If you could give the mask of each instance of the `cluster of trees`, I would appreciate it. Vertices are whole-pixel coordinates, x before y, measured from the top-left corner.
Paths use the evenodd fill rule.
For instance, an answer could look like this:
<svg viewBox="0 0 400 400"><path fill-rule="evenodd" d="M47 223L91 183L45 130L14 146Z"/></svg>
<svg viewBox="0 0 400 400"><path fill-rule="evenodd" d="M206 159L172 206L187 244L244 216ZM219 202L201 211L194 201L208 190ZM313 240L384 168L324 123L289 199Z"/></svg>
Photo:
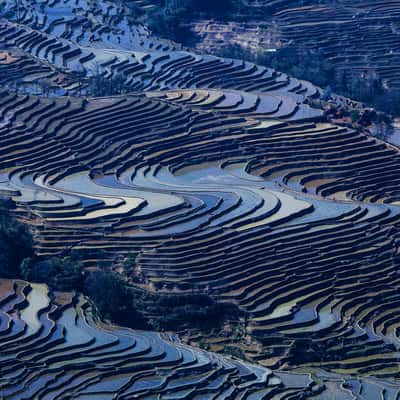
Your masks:
<svg viewBox="0 0 400 400"><path fill-rule="evenodd" d="M243 6L241 0L217 0L219 1L211 0L163 0L161 8L165 11L172 14L179 13L183 13L183 17L192 18L202 15L226 17L237 11Z"/></svg>
<svg viewBox="0 0 400 400"><path fill-rule="evenodd" d="M237 321L241 314L237 306L233 304L227 303L216 302L209 295L192 293L193 294L154 295L150 302L148 302L147 310L155 316L148 321L154 330L180 330L187 328L208 329L221 327L225 321L230 320ZM156 317L161 315L162 318Z"/></svg>
<svg viewBox="0 0 400 400"><path fill-rule="evenodd" d="M116 0L116 3L122 7L126 7L129 11L129 16L134 22L138 20L144 13L143 9L140 8L134 1L128 0Z"/></svg>
<svg viewBox="0 0 400 400"><path fill-rule="evenodd" d="M36 256L25 258L20 265L20 274L22 278L28 281L45 283L53 289L62 291L81 290L83 289L84 276L81 263L78 257L72 253L70 254L72 255L55 257L47 259L36 258Z"/></svg>
<svg viewBox="0 0 400 400"><path fill-rule="evenodd" d="M138 329L148 329L149 325L144 316L146 293L142 291L128 287L122 277L112 271L103 270L90 273L85 278L83 290L86 295L92 300L96 307L102 318L110 320L116 323Z"/></svg>
<svg viewBox="0 0 400 400"><path fill-rule="evenodd" d="M165 330L181 330L187 328L209 329L221 327L226 320L238 320L241 314L236 305L217 302L207 295L194 293L188 294L164 294L149 292L137 286L128 286L121 276L110 270L94 271L85 278L83 291L93 301L102 317L123 325L138 329Z"/></svg>
<svg viewBox="0 0 400 400"><path fill-rule="evenodd" d="M111 77L107 76L103 68L96 62L93 66L86 79L84 77L82 83L86 83L86 89L87 93L93 96L98 97L117 95L119 95L127 93L128 89L125 83L126 79L124 75L120 74L116 74ZM79 75L80 73L79 71L75 72Z"/></svg>
<svg viewBox="0 0 400 400"><path fill-rule="evenodd" d="M0 277L7 278L20 277L19 269L21 264L25 258L32 257L34 253L33 248L33 240L31 232L27 226L19 222L11 215L11 209L15 208L12 201L5 199L1 199L0 202Z"/></svg>
<svg viewBox="0 0 400 400"><path fill-rule="evenodd" d="M148 25L153 32L158 35L165 38L171 39L180 43L189 44L195 39L193 35L187 27L187 23L199 17L206 18L226 19L233 14L235 14L243 8L242 0L164 0L161 6L151 13L147 20Z"/></svg>
<svg viewBox="0 0 400 400"><path fill-rule="evenodd" d="M374 71L366 71L362 73L351 73L351 71L340 70L336 70L333 64L328 61L321 51L294 47L286 47L273 51L263 51L255 54L243 48L239 45L229 45L220 50L220 56L246 60L281 71L298 78L309 81L321 87L326 88L328 93L334 92L364 103L373 107L380 111L396 116L400 116L400 90L396 89L389 89L385 88L382 81Z"/></svg>
<svg viewBox="0 0 400 400"><path fill-rule="evenodd" d="M335 71L333 65L328 62L320 51L290 47L285 47L281 49L273 52L264 51L256 55L255 62L261 65L268 66L280 71L285 72L292 76L298 77L302 79L310 81L319 86L324 87L331 85L335 77Z"/></svg>
<svg viewBox="0 0 400 400"><path fill-rule="evenodd" d="M305 49L301 49L293 47L284 47L275 51L261 51L255 54L237 44L225 46L218 54L223 57L227 57L246 60L281 71L304 80L308 80L319 86L324 87L331 85L335 77L335 69L324 57L320 51Z"/></svg>
<svg viewBox="0 0 400 400"><path fill-rule="evenodd" d="M121 73L116 73L111 76L109 76L105 68L99 62L94 62L87 71L81 66L78 67L70 72L71 76L78 84L80 95L85 95L99 97L127 94L130 88L126 85L126 76Z"/></svg>
<svg viewBox="0 0 400 400"><path fill-rule="evenodd" d="M372 102L373 106L377 109L388 113L396 116L400 116L400 89L391 89L385 90L378 95L374 97Z"/></svg>

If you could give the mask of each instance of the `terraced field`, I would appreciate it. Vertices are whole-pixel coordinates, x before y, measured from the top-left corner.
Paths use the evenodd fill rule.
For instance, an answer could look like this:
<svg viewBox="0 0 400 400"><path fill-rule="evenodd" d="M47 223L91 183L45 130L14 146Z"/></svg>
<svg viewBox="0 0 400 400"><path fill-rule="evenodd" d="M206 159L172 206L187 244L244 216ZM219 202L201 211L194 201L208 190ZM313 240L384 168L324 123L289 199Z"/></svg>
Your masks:
<svg viewBox="0 0 400 400"><path fill-rule="evenodd" d="M220 50L230 45L238 45L254 55L270 50L285 48L295 49L307 54L309 59L313 55L321 60L325 59L332 68L335 78L332 84L354 97L358 97L364 88L361 83L360 88L350 86L356 81L369 80L369 85L378 85L384 90L400 88L400 20L399 16L400 6L398 1L384 1L314 0L296 1L243 0L246 5L240 12L222 21L200 16L191 21L191 29L197 39L196 48L219 55ZM293 63L288 59L286 68L291 68ZM300 71L300 76L304 76L304 72ZM285 62L284 55L281 60Z"/></svg>
<svg viewBox="0 0 400 400"><path fill-rule="evenodd" d="M324 1L304 1L300 7L297 1L271 1L247 0L250 7L254 7L264 17L273 14L273 18L278 30L278 39L285 45L304 47L321 51L340 73L347 75L347 79L351 79L355 75L361 76L376 73L386 87L399 89L400 85L400 73L399 64L400 56L399 17L400 5L398 1L355 1L341 0L334 2L328 0Z"/></svg>
<svg viewBox="0 0 400 400"><path fill-rule="evenodd" d="M37 225L37 246L41 255L60 254L68 246L82 253L87 266L111 262L117 254L139 253L136 274L149 285L164 290L206 290L215 297L237 303L251 315L247 329L265 347L256 360L273 367L289 363L320 364L319 345L323 349L326 367L335 371L348 369L361 374L379 366L378 374L397 376L397 328L396 307L398 296L397 278L398 194L397 187L399 156L397 149L366 135L328 123L270 119L257 109L241 111L232 101L226 109L218 91L207 93L213 103L203 105L205 92L163 92L161 99L152 92L122 97L83 100L70 98L47 99L4 93L1 166L3 173L2 191L12 195L18 206L16 213ZM303 342L310 359L297 353L296 345ZM190 107L190 96L199 97Z"/></svg>
<svg viewBox="0 0 400 400"><path fill-rule="evenodd" d="M39 62L48 63L61 70L72 79L78 73L88 76L93 76L98 69L105 78L110 79L118 77L122 78L125 86L134 91L185 88L217 88L264 92L277 92L294 97L296 101L301 101L307 98L318 96L320 89L306 82L291 78L286 75L264 67L260 67L254 64L237 60L220 58L213 56L199 55L185 51L174 51L166 52L161 49L149 50L141 45L138 51L128 51L121 49L104 49L81 47L76 42L58 38L52 35L7 21L3 19L0 23L0 42L4 48L14 50L22 51ZM73 93L79 83L75 78L75 84L71 88L65 87ZM9 69L13 65L5 64Z"/></svg>
<svg viewBox="0 0 400 400"><path fill-rule="evenodd" d="M2 279L0 283L0 396L5 399L139 399L153 400L166 399L249 399L253 400L270 399L303 399L307 398L330 399L376 399L381 395L394 400L398 394L396 387L391 382L379 382L373 379L345 379L333 374L319 373L316 382L311 374L287 372L274 372L267 368L224 357L182 344L177 338L146 331L135 331L106 324L99 320L91 304L83 297L75 293L50 292L45 285Z"/></svg>
<svg viewBox="0 0 400 400"><path fill-rule="evenodd" d="M214 351L224 350L226 344L237 346L251 364L195 349L150 332L134 332L100 323L88 302L77 294L50 293L46 287L19 281L0 280L0 397L15 399L109 399L113 398L174 399L395 399L399 399L399 292L400 154L398 148L349 126L335 124L324 115L322 90L312 84L251 63L189 52L174 44L154 38L144 27L130 24L115 3L65 1L63 15L60 4L22 2L18 24L12 17L0 21L0 194L16 201L15 215L33 227L37 253L43 257L63 254L72 249L81 255L85 268L110 267L131 253L137 254L135 271L121 271L128 284L138 283L147 290L171 293L207 293L218 301L233 302L246 312L240 339L187 332L186 341L206 343ZM98 66L105 79L122 76L127 95L95 98L88 96L87 80ZM333 102L349 109L360 105L333 94ZM50 96L36 96L36 86L53 88Z"/></svg>
<svg viewBox="0 0 400 400"><path fill-rule="evenodd" d="M1 280L0 291L0 346L1 350L0 365L0 397L6 399L125 399L226 399L230 398L245 399L261 399L276 396L299 396L303 393L321 390L306 374L293 375L301 387L285 387L283 380L265 368L225 358L172 341L155 333L134 331L105 324L98 320L89 303L81 296L71 293L50 293L46 286L19 281ZM305 391L302 387L304 383L309 386Z"/></svg>

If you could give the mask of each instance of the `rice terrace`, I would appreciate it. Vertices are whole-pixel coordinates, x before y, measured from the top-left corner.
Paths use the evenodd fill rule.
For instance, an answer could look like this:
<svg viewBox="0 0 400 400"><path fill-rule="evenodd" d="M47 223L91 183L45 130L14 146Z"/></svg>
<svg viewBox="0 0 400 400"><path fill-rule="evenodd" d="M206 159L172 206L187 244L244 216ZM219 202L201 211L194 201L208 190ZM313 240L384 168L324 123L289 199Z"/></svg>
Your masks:
<svg viewBox="0 0 400 400"><path fill-rule="evenodd" d="M129 400L400 400L400 1L289 0L0 0L0 400Z"/></svg>

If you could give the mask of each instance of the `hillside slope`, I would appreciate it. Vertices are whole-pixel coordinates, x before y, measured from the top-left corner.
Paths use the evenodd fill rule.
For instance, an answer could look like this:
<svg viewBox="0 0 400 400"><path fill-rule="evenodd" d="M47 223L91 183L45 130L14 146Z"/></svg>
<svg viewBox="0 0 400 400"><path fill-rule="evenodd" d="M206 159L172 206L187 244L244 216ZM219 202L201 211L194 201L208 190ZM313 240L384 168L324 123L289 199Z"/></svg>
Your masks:
<svg viewBox="0 0 400 400"><path fill-rule="evenodd" d="M158 293L205 293L219 301L236 303L245 314L240 334L224 337L218 332L186 332L186 339L220 352L235 345L253 366L168 342L155 334L123 333L117 328L105 327L89 315L81 297L72 295L59 312L58 293L50 294L45 286L33 286L34 299L24 302L30 284L1 280L8 288L0 303L0 348L6 352L0 363L0 397L31 398L58 398L107 398L177 399L299 399L316 395L320 399L339 399L397 398L399 394L399 297L400 151L342 116L364 111L359 103L327 92L311 83L250 62L198 53L154 36L146 27L134 21L124 7L110 1L32 2L21 1L18 17L9 3L0 22L0 195L11 197L16 204L15 215L33 227L37 254L44 259L74 250L82 258L85 269L93 271L101 267L118 269L127 284ZM41 350L52 352L58 332L63 343L76 340L67 333L88 322L89 360L70 359L70 349L43 367ZM149 370L119 353L127 335L133 342L144 335L149 358L138 357ZM69 367L86 373L73 391L61 394L64 381L72 385ZM118 337L114 349L104 359L101 330ZM206 358L207 368L199 381L190 367ZM119 262L133 253L137 255L134 270L124 270ZM161 383L156 377L160 362L166 362L168 377ZM188 367L181 368L186 350L193 355ZM24 343L26 361L15 364ZM330 116L339 108L340 125ZM49 381L57 396L43 388ZM299 369L311 376L291 374ZM276 370L277 381L269 369Z"/></svg>
<svg viewBox="0 0 400 400"><path fill-rule="evenodd" d="M200 15L189 17L187 22L197 40L196 47L202 51L217 53L228 46L237 45L243 49L243 55L248 58L248 52L256 56L271 50L277 50L279 55L283 49L299 52L308 58L315 58L330 65L333 73L326 85L330 84L335 90L390 110L395 109L382 98L378 103L375 98L388 92L395 96L398 103L398 91L400 87L400 5L398 1L350 1L346 0L302 1L269 1L247 0L246 5L239 13L231 15L226 19L218 17L210 19ZM293 72L297 67L288 58L284 67ZM319 81L318 71L313 77L308 73L309 79ZM285 64L285 55L282 55L281 65ZM304 71L298 71L300 77L304 77Z"/></svg>

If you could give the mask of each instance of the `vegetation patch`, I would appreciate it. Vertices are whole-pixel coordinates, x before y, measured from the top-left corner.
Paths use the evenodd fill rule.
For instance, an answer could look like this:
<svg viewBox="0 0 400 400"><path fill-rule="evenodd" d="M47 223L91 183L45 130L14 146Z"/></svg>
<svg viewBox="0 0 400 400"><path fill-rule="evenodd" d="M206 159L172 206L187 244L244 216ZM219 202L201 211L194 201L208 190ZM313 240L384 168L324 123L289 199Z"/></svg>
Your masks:
<svg viewBox="0 0 400 400"><path fill-rule="evenodd" d="M34 252L33 247L33 239L29 227L17 221L10 213L10 211L14 206L13 202L5 199L0 200L0 277L3 278L20 277L20 272L19 268L25 258L33 256Z"/></svg>

